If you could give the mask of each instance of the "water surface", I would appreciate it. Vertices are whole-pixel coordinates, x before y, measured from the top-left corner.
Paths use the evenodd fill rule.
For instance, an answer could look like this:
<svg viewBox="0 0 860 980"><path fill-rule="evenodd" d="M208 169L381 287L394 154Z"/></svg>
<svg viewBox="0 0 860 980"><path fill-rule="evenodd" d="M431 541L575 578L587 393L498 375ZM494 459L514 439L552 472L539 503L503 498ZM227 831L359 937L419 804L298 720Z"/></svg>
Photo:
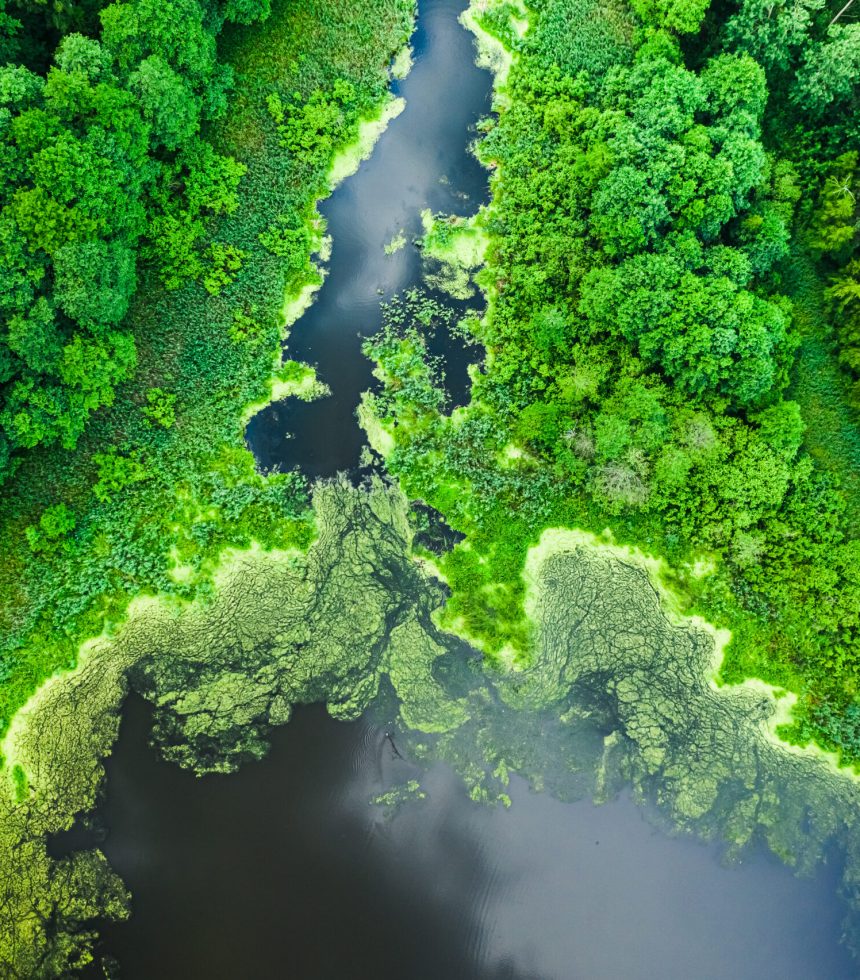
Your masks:
<svg viewBox="0 0 860 980"><path fill-rule="evenodd" d="M459 778L441 763L421 778L426 799L411 800L393 810L369 803L374 796L421 773L392 748L387 726L333 721L320 706L299 709L291 723L276 732L269 757L228 776L197 777L161 761L147 743L151 712L136 698L127 708L118 745L108 763L107 799L100 816L111 830L103 849L134 895L131 921L106 927L102 950L119 957L126 980L293 978L297 980L435 980L509 978L680 980L839 980L857 975L839 942L841 910L834 899L838 868L826 869L813 880L799 880L773 858L757 850L741 867L721 867L718 848L687 839L670 839L650 826L639 807L625 797L598 808L588 802L561 803L513 778L510 809L473 804Z"/></svg>
<svg viewBox="0 0 860 980"><path fill-rule="evenodd" d="M800 880L759 848L736 869L721 866L719 847L664 836L645 819L642 809L625 797L603 806L560 802L513 777L510 809L473 804L458 776L440 763L421 773L396 750L389 725L332 722L321 708L303 708L274 738L270 756L229 776L195 777L159 760L145 742L151 716L140 700L131 700L108 772L106 799L98 817L108 832L103 849L134 895L131 921L106 927L100 953L120 958L124 978L253 978L427 980L513 978L679 980L689 978L835 980L857 974L839 940L842 910L836 898L838 867L826 867L814 879ZM333 396L309 405L292 401L272 405L250 422L246 436L262 469L299 467L313 478L356 467L364 440L353 414L361 392L372 383L370 365L360 354L361 338L380 327L380 299L421 281L420 255L411 245L388 257L382 247L402 231L409 239L420 234L420 209L470 214L486 199L488 177L468 151L476 120L490 109L490 76L474 67L472 39L456 21L464 0L421 0L412 74L395 88L408 105L383 136L371 159L322 206L334 243L329 276L312 309L294 326L286 355L316 364ZM370 800L418 776L427 799L411 799L392 811ZM457 398L465 393L465 354L446 341L451 386Z"/></svg>
<svg viewBox="0 0 860 980"><path fill-rule="evenodd" d="M313 306L294 326L286 347L286 356L317 365L319 377L331 387L332 396L309 404L292 399L273 404L253 418L246 429L247 442L262 469L299 467L311 477L324 477L355 468L365 439L354 415L362 392L373 385L370 362L361 355L361 338L375 332L381 324L380 301L421 282L421 257L411 241L422 234L420 210L469 215L488 199L488 175L468 149L475 138L474 124L490 110L492 76L474 65L473 38L456 20L466 4L461 0L422 0L413 44L415 64L407 79L393 84L393 91L406 99L406 109L389 126L369 159L320 206L334 241L328 276ZM467 355L450 337L436 352L446 354L450 390L458 402L465 393ZM383 249L402 231L410 244L389 256Z"/></svg>

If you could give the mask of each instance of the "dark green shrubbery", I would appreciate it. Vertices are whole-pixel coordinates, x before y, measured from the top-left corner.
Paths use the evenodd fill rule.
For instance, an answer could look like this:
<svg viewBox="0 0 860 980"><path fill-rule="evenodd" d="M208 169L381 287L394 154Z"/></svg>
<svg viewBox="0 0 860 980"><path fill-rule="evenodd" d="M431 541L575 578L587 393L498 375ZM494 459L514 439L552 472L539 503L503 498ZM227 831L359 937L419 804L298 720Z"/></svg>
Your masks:
<svg viewBox="0 0 860 980"><path fill-rule="evenodd" d="M811 138L794 139L789 117L813 82L813 64L830 56L831 35L812 24L803 45L780 63L761 57L741 21L754 15L750 4L725 26L704 21L704 4L635 4L631 15L592 10L588 33L571 35L566 27L589 5L545 0L537 4L508 82L509 109L483 127L482 157L495 166L490 251L483 279L492 303L478 335L491 354L467 413L446 420L423 391L431 377L418 366L420 333L410 328L373 344L370 352L389 372L388 394L375 403L380 415L395 426L396 447L388 460L409 491L437 507L469 539L442 562L454 590L451 611L496 651L518 637L523 553L545 527L555 523L612 529L619 538L668 556L701 611L736 631L724 676L736 680L751 672L807 692L819 708L807 717L814 736L856 758L856 746L832 719L846 718L860 686L860 545L847 534L844 499L835 480L802 451L806 427L817 425L811 404L792 401L788 389L798 342L784 265L809 216L811 192L828 166L827 152L850 141L852 122L838 117L858 92L835 83L801 110L804 133L821 136L814 154ZM856 235L856 209L847 205L844 171L857 163L850 153L825 183L815 233L842 249ZM852 308L855 286L842 269L828 289L832 307ZM606 37L627 45L628 55L603 64ZM700 578L688 572L697 559L715 560L716 573ZM843 360L849 359L849 328L842 328Z"/></svg>
<svg viewBox="0 0 860 980"><path fill-rule="evenodd" d="M217 62L215 39L226 15L218 6L192 0L130 0L76 17L65 11L63 21L84 20L92 36L72 32L62 37L44 75L36 65L11 61L0 70L0 316L7 326L0 338L0 482L9 474L18 454L41 444L74 448L93 410L112 403L117 384L132 374L137 363L134 338L125 321L142 262L152 263L170 288L204 274L207 287L216 292L237 271L238 252L221 242L202 250L206 216L228 213L236 207L236 186L245 168L200 139L201 127L224 112L233 72ZM253 13L243 7L241 20Z"/></svg>

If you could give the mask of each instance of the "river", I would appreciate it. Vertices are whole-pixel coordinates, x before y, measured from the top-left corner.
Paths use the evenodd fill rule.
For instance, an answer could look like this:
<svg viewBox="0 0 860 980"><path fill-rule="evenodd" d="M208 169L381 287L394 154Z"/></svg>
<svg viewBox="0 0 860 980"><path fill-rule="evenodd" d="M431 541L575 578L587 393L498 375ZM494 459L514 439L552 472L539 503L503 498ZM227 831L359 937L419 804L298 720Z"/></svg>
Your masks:
<svg viewBox="0 0 860 980"><path fill-rule="evenodd" d="M299 467L311 477L326 477L357 467L364 436L354 415L361 393L372 386L371 363L361 353L361 340L381 326L381 302L422 281L419 249L409 246L387 255L384 247L402 232L410 242L422 233L421 209L467 216L488 200L487 173L469 151L478 119L490 111L491 75L475 67L472 36L456 21L462 2L421 2L417 30L413 37L414 67L405 80L393 82L393 93L406 99L406 110L391 123L369 159L326 200L320 208L334 242L326 280L313 306L294 326L286 348L286 356L316 365L319 378L331 387L332 396L308 404L294 400L274 404L254 417L247 428L247 441L262 469ZM456 402L463 399L467 382L465 349L449 337L443 337L448 387Z"/></svg>
<svg viewBox="0 0 860 980"><path fill-rule="evenodd" d="M857 973L840 939L843 910L836 897L839 867L836 858L813 878L799 879L759 847L739 866L723 867L720 846L664 835L626 794L600 807L586 801L565 804L513 777L510 808L474 804L458 776L440 762L421 772L401 755L385 721L334 722L320 706L299 709L290 723L274 733L270 755L232 775L196 777L162 761L146 743L151 713L142 701L132 697L125 711L119 742L107 765L106 797L97 817L107 833L102 848L134 894L131 920L106 927L98 952L118 958L124 978L256 978L416 980L543 978L548 980L766 978L839 980ZM490 109L490 75L474 67L472 38L456 21L463 0L421 0L413 72L394 89L406 99L406 110L390 124L371 157L322 207L334 244L328 275L316 302L293 329L287 355L315 364L333 396L316 402L273 404L249 423L248 440L262 469L297 466L314 478L357 468L363 439L353 411L372 379L360 339L380 326L380 300L421 281L420 254L412 245L386 256L383 246L402 231L409 239L420 233L420 209L468 214L487 198L487 176L467 150L477 119ZM467 353L443 337L449 384L456 400L465 394ZM392 807L370 804L373 798L415 776L427 796Z"/></svg>

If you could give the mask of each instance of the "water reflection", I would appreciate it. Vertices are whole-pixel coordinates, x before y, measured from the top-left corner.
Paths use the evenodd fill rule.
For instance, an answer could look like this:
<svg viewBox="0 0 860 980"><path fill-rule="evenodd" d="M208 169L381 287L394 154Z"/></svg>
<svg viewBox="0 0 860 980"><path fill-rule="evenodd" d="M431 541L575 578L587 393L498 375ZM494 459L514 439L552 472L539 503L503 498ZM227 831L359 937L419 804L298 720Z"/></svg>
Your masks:
<svg viewBox="0 0 860 980"><path fill-rule="evenodd" d="M421 780L427 797L387 809L368 804L375 795L419 773L392 748L383 726L333 721L318 707L300 709L291 723L275 733L271 755L233 775L198 778L160 760L146 745L150 710L137 698L129 704L117 749L109 761L104 820L111 829L104 851L135 895L132 921L105 929L103 950L119 957L124 978L373 978L389 980L524 978L612 980L619 978L765 978L837 980L855 975L845 950L840 947L835 868L805 881L759 852L740 869L719 866L716 847L666 837L649 826L640 809L626 798L599 808L587 803L564 803L530 791L522 779L512 780L510 809L474 805L459 778L439 764Z"/></svg>
<svg viewBox="0 0 860 980"><path fill-rule="evenodd" d="M299 467L311 477L329 476L356 467L364 437L354 416L361 392L373 385L370 363L361 355L361 337L375 332L381 324L380 301L421 281L421 260L417 249L411 245L387 256L383 247L402 231L410 242L421 233L420 211L425 208L446 213L471 214L487 199L487 174L468 150L478 118L490 110L491 75L475 67L472 38L456 20L465 5L464 0L423 0L414 39L414 68L406 79L393 85L395 93L406 98L406 110L392 122L369 160L321 206L334 242L328 277L314 304L293 328L286 356L318 365L318 376L331 387L332 396L309 404L294 400L273 404L250 421L246 438L262 469ZM465 402L468 385L466 365L476 355L447 334L430 346L446 357L449 387L455 404Z"/></svg>

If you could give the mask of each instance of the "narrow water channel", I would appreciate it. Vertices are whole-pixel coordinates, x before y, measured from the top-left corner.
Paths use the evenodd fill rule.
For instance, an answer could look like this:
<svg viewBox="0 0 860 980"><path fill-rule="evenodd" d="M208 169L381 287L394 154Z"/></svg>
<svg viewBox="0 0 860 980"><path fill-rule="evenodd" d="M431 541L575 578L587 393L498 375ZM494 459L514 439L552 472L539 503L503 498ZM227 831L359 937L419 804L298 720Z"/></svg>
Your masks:
<svg viewBox="0 0 860 980"><path fill-rule="evenodd" d="M301 708L290 723L274 733L270 755L232 775L197 778L160 760L146 743L151 717L143 701L131 699L108 771L106 798L98 817L108 833L102 849L134 894L131 921L106 927L98 953L119 959L125 980L276 980L430 980L528 978L547 980L795 980L841 980L857 973L840 940L842 909L836 897L838 867L826 867L813 879L802 880L759 849L741 867L722 867L719 846L668 837L653 829L638 806L625 796L603 806L560 802L513 777L510 809L474 804L458 776L439 763L420 776L426 799L411 799L394 809L371 804L371 799L419 774L372 721L334 722L321 707ZM420 0L414 70L397 88L408 106L384 134L371 159L322 206L334 244L329 275L315 305L294 327L287 355L316 364L333 396L312 404L275 404L251 421L246 435L261 468L300 466L312 478L356 467L363 439L353 415L361 392L371 384L370 367L360 353L360 336L379 328L379 300L420 281L420 257L412 246L387 256L382 247L401 231L409 238L420 233L420 209L470 214L486 197L486 174L467 151L475 121L489 109L490 76L474 67L472 39L456 20L465 0ZM449 362L453 386L465 383L463 354Z"/></svg>
<svg viewBox="0 0 860 980"><path fill-rule="evenodd" d="M253 418L246 429L247 442L262 470L299 468L310 477L325 477L356 468L364 438L354 415L362 392L373 385L371 366L361 353L362 337L374 333L381 324L381 301L421 283L421 258L412 241L421 234L420 212L426 208L448 214L472 215L488 197L488 175L469 150L477 121L491 109L491 74L475 67L473 38L456 20L465 5L464 0L421 0L417 29L413 37L414 67L405 80L393 84L394 93L406 99L406 108L390 125L369 159L320 206L334 243L326 280L311 309L293 326L285 356L317 365L319 378L331 387L332 396L309 404L293 400L273 404ZM466 385L466 353L459 343L447 337L444 352L449 392L458 401ZM385 246L402 232L410 244L391 254L385 254Z"/></svg>

